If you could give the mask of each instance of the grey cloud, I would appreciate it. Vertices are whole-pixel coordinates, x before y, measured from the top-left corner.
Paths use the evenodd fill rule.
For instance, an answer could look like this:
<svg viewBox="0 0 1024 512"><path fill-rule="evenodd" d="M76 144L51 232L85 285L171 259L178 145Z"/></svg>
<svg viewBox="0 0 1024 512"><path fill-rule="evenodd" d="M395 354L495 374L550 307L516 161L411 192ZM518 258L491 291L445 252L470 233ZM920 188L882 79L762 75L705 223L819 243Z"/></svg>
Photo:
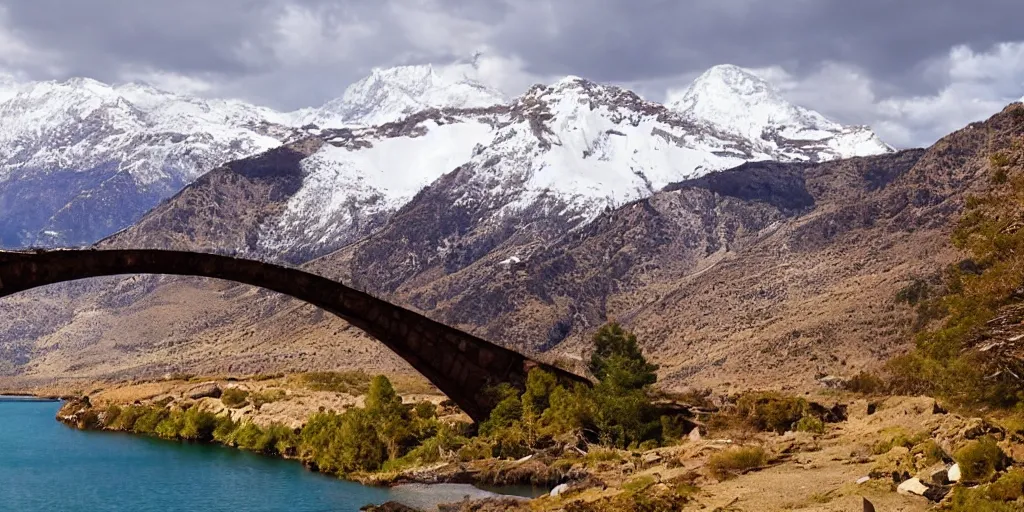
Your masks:
<svg viewBox="0 0 1024 512"><path fill-rule="evenodd" d="M9 31L30 46L57 58L57 66L20 69L38 79L83 75L114 83L142 69L201 79L213 84L210 94L236 96L284 109L315 105L334 97L373 67L454 59L480 48L524 63L518 74L541 78L569 74L631 86L652 100L712 65L727 62L754 68L781 66L796 80L820 81L819 71L828 63L840 63L864 74L876 99L936 95L950 84L940 65L955 45L965 44L980 52L998 42L1024 39L1019 23L1024 10L1019 0L931 0L927 1L845 0L326 0L178 0L172 2L112 0L0 0ZM872 122L875 110L846 108L825 100L808 106L841 116L840 121ZM280 24L298 11L297 25L282 28ZM823 97L805 92L801 98Z"/></svg>
<svg viewBox="0 0 1024 512"><path fill-rule="evenodd" d="M640 80L705 68L725 61L748 67L779 65L804 71L828 60L847 62L871 71L876 78L912 87L939 87L919 80L921 63L960 43L981 47L1023 37L1019 22L1024 6L1017 0L936 0L927 2L875 0L782 0L764 1L742 0L698 0L683 2L668 0L591 0L584 9L577 2L525 0L519 10L523 22L502 26L500 47L515 48L540 74L568 68L600 80ZM544 6L551 6L559 29L554 35L543 31Z"/></svg>

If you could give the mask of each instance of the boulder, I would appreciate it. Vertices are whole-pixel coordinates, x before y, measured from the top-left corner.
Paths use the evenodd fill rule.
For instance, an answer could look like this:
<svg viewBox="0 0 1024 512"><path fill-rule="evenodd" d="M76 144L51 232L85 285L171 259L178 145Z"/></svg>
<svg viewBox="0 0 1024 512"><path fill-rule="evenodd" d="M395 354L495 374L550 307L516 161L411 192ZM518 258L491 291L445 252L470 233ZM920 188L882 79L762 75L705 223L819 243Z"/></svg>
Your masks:
<svg viewBox="0 0 1024 512"><path fill-rule="evenodd" d="M952 489L952 486L944 485L938 486L929 486L928 490L924 492L924 497L928 498L931 501L937 503L941 501L949 494Z"/></svg>
<svg viewBox="0 0 1024 512"><path fill-rule="evenodd" d="M551 490L549 494L552 497L556 497L564 493L569 490L569 486L566 482L558 485Z"/></svg>
<svg viewBox="0 0 1024 512"><path fill-rule="evenodd" d="M938 464L925 469L919 472L916 476L920 481L930 486L935 485L940 486L947 485L951 482L948 477L948 468L942 464Z"/></svg>
<svg viewBox="0 0 1024 512"><path fill-rule="evenodd" d="M952 483L956 483L960 481L962 477L960 468L959 464L955 464L949 468L947 474L947 480Z"/></svg>
<svg viewBox="0 0 1024 512"><path fill-rule="evenodd" d="M662 456L655 452L651 452L646 454L642 458L642 462L646 465L653 465L658 463L663 460Z"/></svg>
<svg viewBox="0 0 1024 512"><path fill-rule="evenodd" d="M194 400L198 400L204 398L219 398L222 394L222 390L218 384L214 382L208 382L193 387L186 391L183 395L187 398Z"/></svg>
<svg viewBox="0 0 1024 512"><path fill-rule="evenodd" d="M702 438L699 427L695 427L689 432L688 439L692 442L696 442L701 440Z"/></svg>
<svg viewBox="0 0 1024 512"><path fill-rule="evenodd" d="M911 478L900 484L897 488L897 493L904 495L912 495L925 496L925 493L930 489L917 478Z"/></svg>

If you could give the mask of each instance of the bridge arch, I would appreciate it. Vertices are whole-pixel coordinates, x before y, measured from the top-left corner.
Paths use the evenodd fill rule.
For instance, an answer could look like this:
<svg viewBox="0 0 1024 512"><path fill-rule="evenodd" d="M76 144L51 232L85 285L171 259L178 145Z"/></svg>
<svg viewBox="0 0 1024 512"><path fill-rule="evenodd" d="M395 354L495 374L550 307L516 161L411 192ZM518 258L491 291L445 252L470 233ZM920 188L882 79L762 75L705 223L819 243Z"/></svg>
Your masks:
<svg viewBox="0 0 1024 512"><path fill-rule="evenodd" d="M95 277L136 274L157 274L205 277L232 281L264 288L299 299L338 316L381 342L408 362L476 421L486 419L495 404L481 391L492 385L504 382L523 389L528 370L538 367L551 371L564 382L586 382L582 378L428 318L423 315L395 305L327 278L296 269L252 260L195 252L159 250L56 250L52 251L18 252L0 251L0 297L51 284Z"/></svg>

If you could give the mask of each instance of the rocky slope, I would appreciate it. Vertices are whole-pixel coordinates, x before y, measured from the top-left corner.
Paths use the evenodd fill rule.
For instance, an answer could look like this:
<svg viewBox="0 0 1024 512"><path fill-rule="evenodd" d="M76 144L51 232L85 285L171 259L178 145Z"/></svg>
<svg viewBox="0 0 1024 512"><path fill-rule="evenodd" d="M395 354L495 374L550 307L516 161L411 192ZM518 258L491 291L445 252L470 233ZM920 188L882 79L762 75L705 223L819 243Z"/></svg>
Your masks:
<svg viewBox="0 0 1024 512"><path fill-rule="evenodd" d="M840 156L891 151L887 146L823 142L797 144L804 133L829 127L764 121L772 126L785 126L790 139L753 139L710 124L693 113L648 102L623 89L569 77L549 86L537 86L508 104L479 108L428 109L379 127L305 128L310 137L216 169L153 210L135 225L104 241L101 246L166 247L224 252L296 263L325 254L310 267L519 348L548 349L577 339L603 317L627 315L663 295L662 288L691 277L730 253L755 245L771 231L821 206L804 173L819 166L823 184L848 167L819 163ZM244 287L193 280L150 277L76 284L18 296L2 305L20 313L0 320L0 341L14 361L7 373L38 376L154 373L194 367L211 371L318 368L354 364L388 368L402 365L342 323L299 304ZM809 163L748 165L734 172L731 186L698 179L714 170L772 158ZM773 95L748 100L784 112L795 111ZM750 93L726 80L714 101ZM905 154L880 159L881 177L895 172ZM693 178L687 192L663 186ZM744 72L737 83L763 82ZM736 198L714 186L741 190ZM779 196L765 205L761 192ZM708 89L705 76L693 88ZM840 129L830 141L847 136ZM61 307L71 297L71 312ZM27 300L40 307L22 308Z"/></svg>

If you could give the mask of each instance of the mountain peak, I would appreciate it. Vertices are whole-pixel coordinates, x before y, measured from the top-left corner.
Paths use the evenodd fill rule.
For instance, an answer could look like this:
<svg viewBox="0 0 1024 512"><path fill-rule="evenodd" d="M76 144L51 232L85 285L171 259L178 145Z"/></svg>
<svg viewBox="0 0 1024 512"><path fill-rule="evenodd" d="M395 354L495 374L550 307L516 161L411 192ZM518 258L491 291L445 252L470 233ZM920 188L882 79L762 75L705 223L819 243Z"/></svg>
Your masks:
<svg viewBox="0 0 1024 512"><path fill-rule="evenodd" d="M306 111L300 116L302 123L313 123L327 127L347 125L378 125L397 120L412 113L430 108L466 108L485 107L504 103L508 100L502 93L488 87L476 79L477 64L476 59L438 68L431 65L412 65L387 68L374 68L368 76L348 87L341 97L326 103L322 108Z"/></svg>
<svg viewBox="0 0 1024 512"><path fill-rule="evenodd" d="M865 127L845 127L817 112L794 105L787 101L775 87L751 70L730 64L712 67L695 79L678 100L670 103L669 108L681 113L695 123L709 126L720 132L752 140L775 141L826 141L837 152L835 157L847 157L888 152L893 150Z"/></svg>

